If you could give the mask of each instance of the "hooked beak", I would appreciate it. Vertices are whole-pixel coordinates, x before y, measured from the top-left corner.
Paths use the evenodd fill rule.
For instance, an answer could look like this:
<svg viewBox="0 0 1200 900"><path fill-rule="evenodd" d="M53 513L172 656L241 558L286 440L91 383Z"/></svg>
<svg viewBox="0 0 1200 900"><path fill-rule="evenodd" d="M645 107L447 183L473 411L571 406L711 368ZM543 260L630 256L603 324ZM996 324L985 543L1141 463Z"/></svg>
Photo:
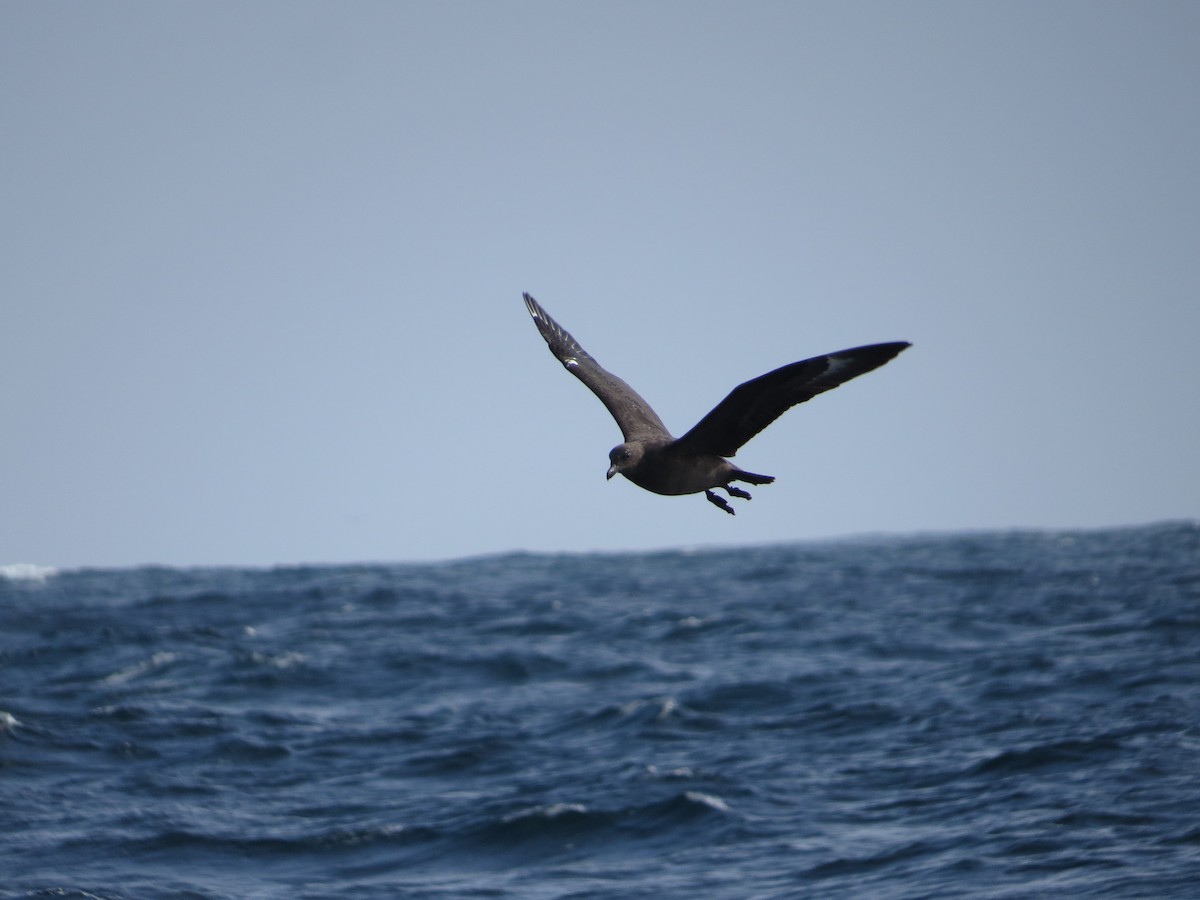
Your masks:
<svg viewBox="0 0 1200 900"><path fill-rule="evenodd" d="M606 476L606 480L611 480L612 477L617 474L619 470L616 465L611 465L607 471Z"/></svg>

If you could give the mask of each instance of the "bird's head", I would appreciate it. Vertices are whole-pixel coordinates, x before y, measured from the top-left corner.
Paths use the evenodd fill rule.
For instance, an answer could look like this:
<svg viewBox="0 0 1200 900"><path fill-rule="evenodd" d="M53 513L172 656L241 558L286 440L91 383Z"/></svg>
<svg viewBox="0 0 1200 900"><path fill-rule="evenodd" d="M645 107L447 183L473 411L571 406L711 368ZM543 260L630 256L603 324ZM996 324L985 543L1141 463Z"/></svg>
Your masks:
<svg viewBox="0 0 1200 900"><path fill-rule="evenodd" d="M636 466L641 461L643 449L641 444L628 442L619 445L611 450L609 455L610 463L606 478L610 479L615 475L626 471Z"/></svg>

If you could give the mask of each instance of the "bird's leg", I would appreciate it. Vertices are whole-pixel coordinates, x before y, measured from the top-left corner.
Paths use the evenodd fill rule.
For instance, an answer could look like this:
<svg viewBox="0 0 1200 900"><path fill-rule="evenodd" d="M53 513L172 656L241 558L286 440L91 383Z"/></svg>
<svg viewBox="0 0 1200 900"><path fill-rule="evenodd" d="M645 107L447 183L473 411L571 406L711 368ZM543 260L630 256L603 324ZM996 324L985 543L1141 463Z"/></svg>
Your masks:
<svg viewBox="0 0 1200 900"><path fill-rule="evenodd" d="M705 490L705 495L708 500L728 513L735 516L735 511L733 510L725 499L719 497L710 490Z"/></svg>
<svg viewBox="0 0 1200 900"><path fill-rule="evenodd" d="M741 489L734 487L728 484L723 486L725 491L732 497L736 497L748 500L752 499L749 493Z"/></svg>

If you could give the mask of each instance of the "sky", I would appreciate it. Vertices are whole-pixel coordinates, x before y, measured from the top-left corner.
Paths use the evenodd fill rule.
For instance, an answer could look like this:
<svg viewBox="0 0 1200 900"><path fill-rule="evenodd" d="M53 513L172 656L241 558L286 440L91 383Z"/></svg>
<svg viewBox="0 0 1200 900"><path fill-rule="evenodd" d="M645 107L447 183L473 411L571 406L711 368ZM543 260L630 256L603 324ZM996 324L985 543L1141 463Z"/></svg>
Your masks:
<svg viewBox="0 0 1200 900"><path fill-rule="evenodd" d="M64 567L258 565L446 559L512 551L571 552L779 543L853 535L1021 528L1094 528L1200 516L1200 5L1193 2L609 2L0 2L0 562ZM740 466L778 476L729 517L698 496L660 497L604 475L619 432L602 405L552 358L525 310L520 293L531 292L601 363L641 391L678 436L741 382L794 360L871 342L908 339L914 346L887 366L792 410L738 452Z"/></svg>

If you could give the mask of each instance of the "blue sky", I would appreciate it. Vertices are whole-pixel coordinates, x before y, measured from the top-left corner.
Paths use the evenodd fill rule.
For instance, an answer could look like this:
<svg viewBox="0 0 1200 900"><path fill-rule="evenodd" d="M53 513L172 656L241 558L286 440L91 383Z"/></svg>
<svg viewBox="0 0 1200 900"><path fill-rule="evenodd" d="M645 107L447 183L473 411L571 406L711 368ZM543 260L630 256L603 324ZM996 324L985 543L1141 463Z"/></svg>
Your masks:
<svg viewBox="0 0 1200 900"><path fill-rule="evenodd" d="M1200 6L1192 2L1120 3L288 3L6 2L0 5L0 237L0 562L71 566L256 564L445 558L513 550L591 550L766 543L864 533L1023 527L1091 527L1200 516L1200 356ZM698 497L662 498L603 475L619 433L602 406L552 359L520 302L527 289L606 366L633 384L679 435L739 382L793 360L872 341L911 340L915 347L885 368L793 410L738 453L741 466L778 476L730 518Z"/></svg>

